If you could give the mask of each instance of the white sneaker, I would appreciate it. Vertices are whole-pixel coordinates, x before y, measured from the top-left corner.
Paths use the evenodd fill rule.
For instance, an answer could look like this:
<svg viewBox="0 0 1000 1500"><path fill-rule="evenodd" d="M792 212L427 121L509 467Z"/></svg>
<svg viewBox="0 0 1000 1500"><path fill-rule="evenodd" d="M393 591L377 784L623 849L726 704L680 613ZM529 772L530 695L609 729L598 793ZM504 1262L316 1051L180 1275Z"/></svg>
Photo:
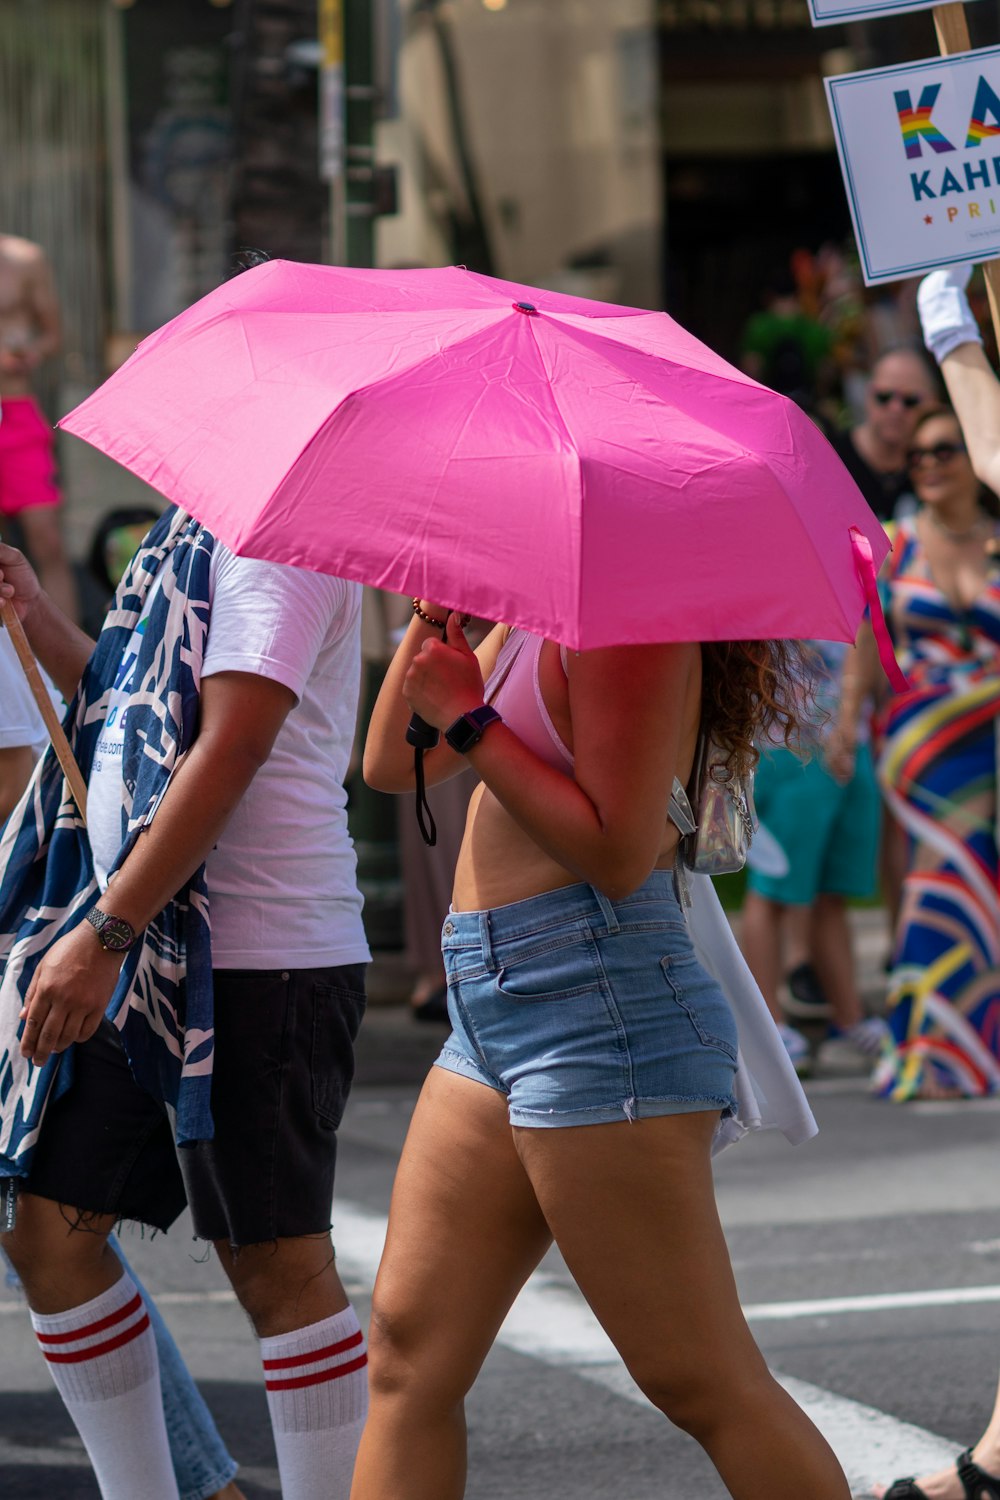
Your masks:
<svg viewBox="0 0 1000 1500"><path fill-rule="evenodd" d="M803 1033L785 1023L778 1023L777 1028L788 1054L789 1058L797 1072L808 1067L810 1060L810 1045Z"/></svg>
<svg viewBox="0 0 1000 1500"><path fill-rule="evenodd" d="M882 1050L884 1040L888 1034L888 1028L884 1020L878 1017L867 1017L842 1031L834 1031L829 1040L851 1049L867 1058L876 1058Z"/></svg>

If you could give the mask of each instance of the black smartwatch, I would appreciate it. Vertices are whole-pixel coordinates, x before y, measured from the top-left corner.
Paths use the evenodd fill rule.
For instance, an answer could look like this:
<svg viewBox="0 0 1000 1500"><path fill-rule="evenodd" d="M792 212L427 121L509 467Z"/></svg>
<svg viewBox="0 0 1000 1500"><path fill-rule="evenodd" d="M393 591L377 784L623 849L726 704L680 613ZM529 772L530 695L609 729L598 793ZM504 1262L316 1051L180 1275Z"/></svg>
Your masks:
<svg viewBox="0 0 1000 1500"><path fill-rule="evenodd" d="M445 740L452 749L461 754L466 754L478 743L486 729L492 722L502 722L500 714L489 705L484 705L461 716L452 723L445 732Z"/></svg>
<svg viewBox="0 0 1000 1500"><path fill-rule="evenodd" d="M95 929L102 945L106 950L114 952L126 952L136 940L136 933L128 920L103 912L95 905L87 914L87 920Z"/></svg>

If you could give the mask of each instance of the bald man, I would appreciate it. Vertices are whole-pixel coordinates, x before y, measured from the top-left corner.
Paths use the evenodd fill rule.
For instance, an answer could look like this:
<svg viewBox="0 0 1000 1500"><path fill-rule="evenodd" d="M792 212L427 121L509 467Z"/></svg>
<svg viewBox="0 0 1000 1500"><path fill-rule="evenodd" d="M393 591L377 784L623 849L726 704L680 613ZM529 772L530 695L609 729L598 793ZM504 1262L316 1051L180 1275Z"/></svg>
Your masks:
<svg viewBox="0 0 1000 1500"><path fill-rule="evenodd" d="M921 350L902 348L881 354L873 367L865 397L864 418L856 427L833 438L833 444L875 514L883 521L891 520L902 500L912 494L905 458L918 419L926 408L941 399L936 377Z"/></svg>
<svg viewBox="0 0 1000 1500"><path fill-rule="evenodd" d="M27 240L0 232L0 529L5 519L15 516L47 592L72 619L78 617L76 590L63 545L59 521L60 494L55 481L53 434L33 394L33 378L40 364L58 350L60 339L59 309L50 265L41 247Z"/></svg>

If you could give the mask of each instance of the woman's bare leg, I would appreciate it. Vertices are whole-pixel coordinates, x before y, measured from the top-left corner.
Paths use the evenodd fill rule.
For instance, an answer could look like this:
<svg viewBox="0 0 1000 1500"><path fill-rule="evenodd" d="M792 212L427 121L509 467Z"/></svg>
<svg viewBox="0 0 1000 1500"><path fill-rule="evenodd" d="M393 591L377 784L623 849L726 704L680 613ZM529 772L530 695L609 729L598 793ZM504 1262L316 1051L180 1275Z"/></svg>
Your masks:
<svg viewBox="0 0 1000 1500"><path fill-rule="evenodd" d="M386 1245L375 1286L369 1340L371 1406L356 1465L351 1500L460 1500L465 1488L466 1458L464 1399L520 1287L552 1240L513 1144L505 1098L486 1086L433 1067L415 1111L394 1184Z"/></svg>
<svg viewBox="0 0 1000 1500"><path fill-rule="evenodd" d="M749 889L745 896L740 928L740 945L747 963L775 1021L780 1024L784 1018L779 999L779 992L782 973L782 928L784 909L781 905Z"/></svg>
<svg viewBox="0 0 1000 1500"><path fill-rule="evenodd" d="M835 1024L845 1031L864 1018L863 1000L858 982L853 938L845 898L829 893L820 893L812 909L812 941L814 964L824 992L829 1000Z"/></svg>
<svg viewBox="0 0 1000 1500"><path fill-rule="evenodd" d="M835 1456L816 1428L771 1376L743 1317L716 1208L710 1163L710 1144L718 1115L699 1113L576 1128L514 1130L515 1142L545 1216L573 1276L640 1387L663 1412L704 1446L736 1500L849 1500L849 1488Z"/></svg>

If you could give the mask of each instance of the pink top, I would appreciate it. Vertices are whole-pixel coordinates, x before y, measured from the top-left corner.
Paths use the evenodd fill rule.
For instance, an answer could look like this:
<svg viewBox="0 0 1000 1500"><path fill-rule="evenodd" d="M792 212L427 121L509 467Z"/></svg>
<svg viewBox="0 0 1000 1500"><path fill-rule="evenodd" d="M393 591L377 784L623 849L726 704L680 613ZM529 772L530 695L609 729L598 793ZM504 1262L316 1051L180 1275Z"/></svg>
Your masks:
<svg viewBox="0 0 1000 1500"><path fill-rule="evenodd" d="M574 757L559 735L543 700L539 680L539 660L544 638L515 628L511 630L499 654L494 670L485 686L485 700L497 709L510 729L541 759L567 773L573 770ZM565 647L559 649L564 673L566 669Z"/></svg>
<svg viewBox="0 0 1000 1500"><path fill-rule="evenodd" d="M513 627L498 656L494 670L485 684L484 699L500 712L506 724L540 759L569 774L574 769L574 756L559 735L544 702L539 681L539 661L544 638ZM683 835L693 831L697 825L683 785L675 776L668 814ZM561 669L566 673L566 646L560 646Z"/></svg>

